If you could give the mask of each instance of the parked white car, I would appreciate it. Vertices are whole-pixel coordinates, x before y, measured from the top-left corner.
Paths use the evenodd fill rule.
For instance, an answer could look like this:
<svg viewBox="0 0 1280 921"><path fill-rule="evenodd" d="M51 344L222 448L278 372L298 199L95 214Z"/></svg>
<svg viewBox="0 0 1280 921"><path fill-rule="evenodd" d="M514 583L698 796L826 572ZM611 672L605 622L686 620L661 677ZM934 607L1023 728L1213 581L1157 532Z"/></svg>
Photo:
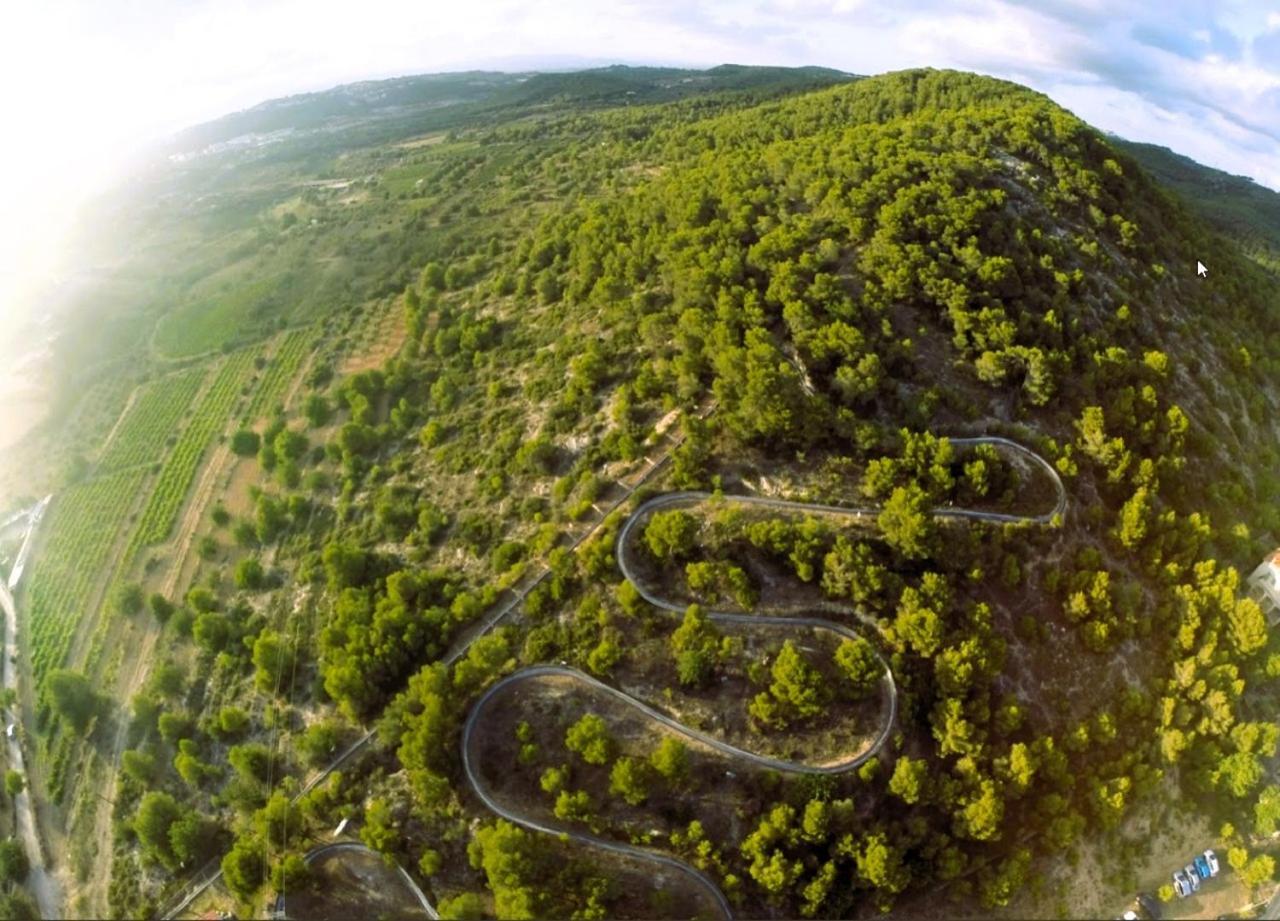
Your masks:
<svg viewBox="0 0 1280 921"><path fill-rule="evenodd" d="M1174 890L1178 897L1182 898L1190 896L1194 890L1189 880L1182 870L1173 872Z"/></svg>
<svg viewBox="0 0 1280 921"><path fill-rule="evenodd" d="M1220 871L1220 866L1214 850L1210 849L1206 849L1203 854L1204 859L1208 866L1211 876L1216 877Z"/></svg>

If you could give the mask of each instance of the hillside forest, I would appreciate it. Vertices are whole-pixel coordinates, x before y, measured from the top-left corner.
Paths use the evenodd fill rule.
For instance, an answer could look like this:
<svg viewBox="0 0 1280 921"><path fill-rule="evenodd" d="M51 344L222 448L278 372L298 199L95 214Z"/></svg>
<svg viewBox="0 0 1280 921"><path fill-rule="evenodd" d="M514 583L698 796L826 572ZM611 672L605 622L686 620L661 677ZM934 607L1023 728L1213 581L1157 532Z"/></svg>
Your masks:
<svg viewBox="0 0 1280 921"><path fill-rule="evenodd" d="M1195 201L1165 155L1106 137L1041 94L984 76L922 69L859 79L827 71L723 68L699 72L614 68L516 81L484 74L439 85L455 103L346 117L338 131L297 126L269 144L219 147L226 133L279 131L273 108L200 129L180 156L101 205L132 243L91 289L104 326L69 334L59 345L71 387L15 456L55 458L39 483L7 470L8 499L56 494L18 603L30 786L69 914L132 917L216 909L325 915L333 883L315 852L338 827L413 883L440 917L858 917L931 903L963 916L1112 914L1147 882L1154 824L1200 823L1243 893L1269 892L1280 809L1274 775L1280 646L1245 579L1280 537L1275 427L1280 340L1265 321L1280 292L1266 221L1243 221L1256 187ZM1060 884L1100 851L1111 855L1088 895ZM321 98L296 111L333 127Z"/></svg>

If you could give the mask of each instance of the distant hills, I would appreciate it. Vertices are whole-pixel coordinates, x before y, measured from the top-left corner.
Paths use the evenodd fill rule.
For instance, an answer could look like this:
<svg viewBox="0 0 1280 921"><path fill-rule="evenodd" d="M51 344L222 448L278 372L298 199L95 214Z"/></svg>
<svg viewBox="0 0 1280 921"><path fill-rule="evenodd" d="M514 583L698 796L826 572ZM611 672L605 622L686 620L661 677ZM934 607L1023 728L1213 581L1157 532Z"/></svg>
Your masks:
<svg viewBox="0 0 1280 921"><path fill-rule="evenodd" d="M1261 185L1246 177L1234 175L1202 164L1165 147L1113 138L1113 142L1132 156L1162 185L1182 198L1201 217L1220 232L1236 239L1249 254L1275 268L1280 268L1280 194Z"/></svg>
<svg viewBox="0 0 1280 921"><path fill-rule="evenodd" d="M476 71L420 75L342 85L328 90L280 98L180 131L164 149L170 155L191 155L244 140L328 130L380 118L401 120L443 109L460 109L462 118L539 104L565 103L611 105L633 102L651 104L719 91L763 91L773 94L816 88L856 79L855 75L823 67L792 68L725 64L706 70L618 65L572 72L516 72Z"/></svg>
<svg viewBox="0 0 1280 921"><path fill-rule="evenodd" d="M279 98L178 132L164 148L163 153L182 158L281 141L294 137L381 124L390 135L449 127L484 117L509 117L513 111L560 103L592 107L625 104L654 104L715 92L751 92L772 95L819 88L861 78L857 75L819 66L794 68L724 64L707 70L620 65L565 72L506 72L482 70L418 75L348 84L322 91ZM1179 196L1216 229L1236 239L1255 259L1280 268L1280 195L1246 178L1208 167L1167 148L1113 137L1114 143L1134 157L1163 187Z"/></svg>

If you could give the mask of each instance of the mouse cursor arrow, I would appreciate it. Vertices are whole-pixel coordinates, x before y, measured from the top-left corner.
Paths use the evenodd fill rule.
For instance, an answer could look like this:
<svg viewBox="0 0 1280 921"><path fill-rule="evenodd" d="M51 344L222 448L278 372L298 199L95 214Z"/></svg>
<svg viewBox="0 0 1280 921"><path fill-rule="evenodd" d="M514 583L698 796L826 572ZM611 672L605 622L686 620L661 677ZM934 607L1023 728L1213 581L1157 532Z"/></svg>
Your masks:
<svg viewBox="0 0 1280 921"><path fill-rule="evenodd" d="M1201 262L1197 260L1196 265L1197 277L1206 277L1208 273L1207 267Z"/></svg>

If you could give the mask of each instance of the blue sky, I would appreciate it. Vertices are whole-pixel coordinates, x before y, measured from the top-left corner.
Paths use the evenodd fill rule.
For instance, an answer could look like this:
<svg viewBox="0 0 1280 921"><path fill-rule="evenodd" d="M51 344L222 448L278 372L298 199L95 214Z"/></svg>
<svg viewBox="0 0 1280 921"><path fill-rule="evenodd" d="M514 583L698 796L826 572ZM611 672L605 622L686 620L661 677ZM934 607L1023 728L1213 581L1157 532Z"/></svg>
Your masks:
<svg viewBox="0 0 1280 921"><path fill-rule="evenodd" d="M1212 3L1195 0L1137 3L1120 0L982 0L905 2L852 0L709 0L472 0L456 4L408 0L17 0L0 13L0 78L4 86L8 142L0 153L0 169L13 180L0 189L0 308L11 294L58 262L60 241L77 203L106 184L132 151L169 132L270 98L361 79L475 67L518 69L581 66L615 62L711 65L725 62L792 65L818 64L866 74L917 66L957 67L1007 77L1040 89L1097 126L1125 137L1163 144L1205 162L1280 189L1280 3Z"/></svg>

